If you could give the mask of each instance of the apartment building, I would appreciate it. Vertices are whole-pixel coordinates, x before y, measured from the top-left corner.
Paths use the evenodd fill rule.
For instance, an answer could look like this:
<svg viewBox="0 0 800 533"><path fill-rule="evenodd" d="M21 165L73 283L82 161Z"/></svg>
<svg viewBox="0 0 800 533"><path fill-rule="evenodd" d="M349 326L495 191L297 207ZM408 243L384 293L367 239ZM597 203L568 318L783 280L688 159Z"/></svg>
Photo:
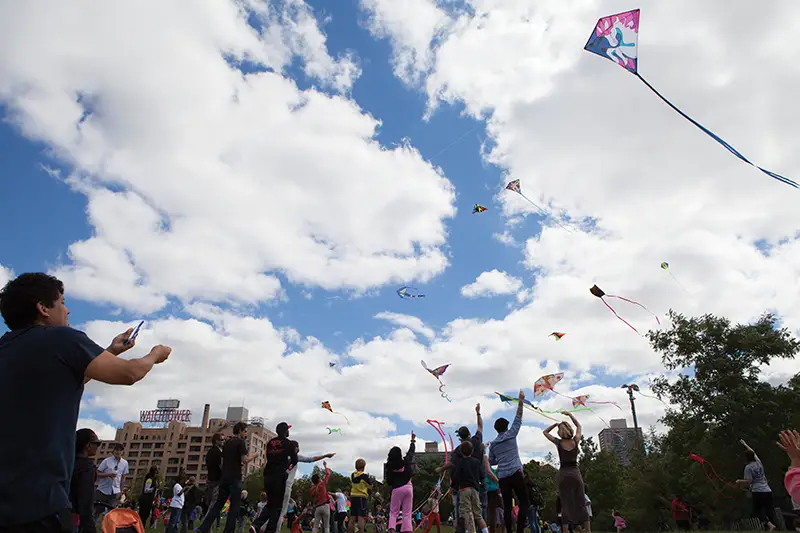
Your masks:
<svg viewBox="0 0 800 533"><path fill-rule="evenodd" d="M171 421L165 427L155 428L144 427L138 422L127 422L117 430L116 438L112 441L105 441L100 445L97 456L97 464L110 455L114 445L120 443L126 448L122 456L128 461L130 472L125 481L125 486L131 486L135 479L147 471L152 465L158 466L162 479L168 479L177 475L181 468L190 476L195 476L199 485L205 485L207 475L204 458L211 445L212 436L218 431L227 437L232 436L232 427L237 422L246 421L247 410L243 408L229 408L227 419L209 418L210 405L206 403L201 426L193 427L181 422ZM277 435L273 432L263 427L248 425L248 443L250 451L259 451L256 459L245 466L243 472L244 477L263 467L266 461L266 443Z"/></svg>
<svg viewBox="0 0 800 533"><path fill-rule="evenodd" d="M599 434L599 442L601 450L610 450L617 456L621 464L626 465L630 465L630 451L635 447L637 442L643 442L643 433L641 428L628 428L627 423L625 419L612 419L610 422L610 427L603 429Z"/></svg>

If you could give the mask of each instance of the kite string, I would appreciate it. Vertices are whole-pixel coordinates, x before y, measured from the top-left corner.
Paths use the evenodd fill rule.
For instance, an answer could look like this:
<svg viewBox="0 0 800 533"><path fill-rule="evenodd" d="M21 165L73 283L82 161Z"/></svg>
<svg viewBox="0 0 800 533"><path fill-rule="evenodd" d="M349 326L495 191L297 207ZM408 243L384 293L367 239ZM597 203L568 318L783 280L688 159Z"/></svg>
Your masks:
<svg viewBox="0 0 800 533"><path fill-rule="evenodd" d="M535 203L519 190L518 193L525 199L535 207L543 214L548 217L552 218L559 226L568 231L574 233L574 231L561 224L557 218L550 212L542 208Z"/></svg>
<svg viewBox="0 0 800 533"><path fill-rule="evenodd" d="M612 295L605 295L611 298L616 298L641 307L642 308L652 315L653 315L659 325L660 325L660 321L657 315L651 311L641 303L625 298L620 296Z"/></svg>
<svg viewBox="0 0 800 533"><path fill-rule="evenodd" d="M608 307L617 318L627 325L638 334L640 334L637 329L620 316L605 300L602 296L601 300L607 308Z"/></svg>
<svg viewBox="0 0 800 533"><path fill-rule="evenodd" d="M790 179L763 168L753 163L724 140L714 133L683 112L668 100L643 78L638 72L634 72L635 76L641 80L649 89L674 110L728 150L734 155L744 162L756 168L771 177L786 184L800 189L800 185Z"/></svg>

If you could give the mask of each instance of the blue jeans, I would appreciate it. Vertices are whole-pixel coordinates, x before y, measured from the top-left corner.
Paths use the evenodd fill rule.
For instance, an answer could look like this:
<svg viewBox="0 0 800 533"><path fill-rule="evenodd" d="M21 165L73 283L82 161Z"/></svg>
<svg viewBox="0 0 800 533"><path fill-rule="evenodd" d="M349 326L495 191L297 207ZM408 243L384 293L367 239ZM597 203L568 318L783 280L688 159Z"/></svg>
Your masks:
<svg viewBox="0 0 800 533"><path fill-rule="evenodd" d="M177 533L179 525L180 525L182 509L178 508L174 508L170 507L170 518L167 526L164 533Z"/></svg>
<svg viewBox="0 0 800 533"><path fill-rule="evenodd" d="M531 533L540 533L539 519L537 507L532 504L529 508L528 517Z"/></svg>
<svg viewBox="0 0 800 533"><path fill-rule="evenodd" d="M213 506L208 512L198 530L202 533L208 533L211 528L212 523L219 518L221 511L225 504L226 500L230 499L230 505L226 522L224 533L235 533L236 523L238 519L241 502L242 480L222 480L219 485L219 489L218 496Z"/></svg>

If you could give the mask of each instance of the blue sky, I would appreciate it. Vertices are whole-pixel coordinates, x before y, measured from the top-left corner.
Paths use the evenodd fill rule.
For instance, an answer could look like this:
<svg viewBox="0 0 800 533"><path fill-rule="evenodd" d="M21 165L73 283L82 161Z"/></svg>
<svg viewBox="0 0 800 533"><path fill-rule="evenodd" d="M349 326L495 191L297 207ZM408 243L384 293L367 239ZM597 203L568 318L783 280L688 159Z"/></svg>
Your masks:
<svg viewBox="0 0 800 533"><path fill-rule="evenodd" d="M581 51L596 18L631 7L620 1L532 5L521 0L504 0L485 12L479 2L465 1L459 11L425 0L399 5L388 0L273 3L269 16L239 15L228 3L207 1L189 18L179 3L167 3L159 13L133 13L122 4L107 4L89 20L58 10L38 18L12 7L1 8L0 47L18 52L0 59L0 114L0 205L6 224L25 229L7 232L0 264L15 273L44 269L65 278L73 320L100 342L144 318L147 322L134 356L156 342L173 345L174 357L133 389L114 389L94 383L88 387L81 419L106 432L164 397L178 397L199 416L206 401L218 416L243 397L252 414L292 420L308 451L331 447L346 457L333 465L345 469L355 452L376 461L413 429L433 440L425 418L446 420L450 429L474 420L474 404L481 401L487 421L513 413L491 396L497 390L511 394L548 372L566 372L560 390L626 403L621 382L645 383L662 370L658 356L587 292L592 284L644 303L655 312L718 313L742 321L774 308L788 324L796 323L800 249L795 233L800 220L789 190L730 157L612 64ZM700 15L688 0L667 6L645 1L640 44L650 82L764 165L790 177L800 175L800 161L790 148L796 135L782 88L800 82L800 70L776 65L788 33L749 51L735 39L752 14L733 9L726 27ZM528 197L568 220L597 222L566 231L502 185L518 177ZM526 457L545 454L541 420L530 420L520 437ZM336 442L323 429L337 420L317 407L325 399L346 413L353 423ZM447 405L418 361L453 364L443 379L454 402ZM689 14L686 31L698 31L724 46L699 49L669 31ZM644 399L637 404L642 425L656 424L664 406ZM651 316L621 304L616 309L642 331L655 326ZM761 12L765 22L800 15L790 1ZM420 288L427 298L402 301L394 291L403 284ZM657 266L665 259L692 296L682 292ZM792 373L791 366L770 368L767 378L779 381ZM584 421L591 435L604 427L592 417ZM546 397L545 408L564 407L562 398ZM673 48L700 56L688 65ZM40 41L70 43L67 53ZM548 336L551 331L568 332L558 344ZM473 216L475 202L490 209Z"/></svg>

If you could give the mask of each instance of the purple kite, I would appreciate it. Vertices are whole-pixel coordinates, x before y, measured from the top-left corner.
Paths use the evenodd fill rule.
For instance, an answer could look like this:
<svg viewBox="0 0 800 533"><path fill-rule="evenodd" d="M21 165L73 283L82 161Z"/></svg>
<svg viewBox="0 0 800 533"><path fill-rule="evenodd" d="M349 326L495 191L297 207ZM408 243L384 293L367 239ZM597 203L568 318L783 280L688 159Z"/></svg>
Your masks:
<svg viewBox="0 0 800 533"><path fill-rule="evenodd" d="M742 161L754 167L773 178L796 188L800 187L795 181L758 166L753 163L724 140L708 129L687 115L663 96L638 73L638 40L640 9L635 10L619 13L599 19L593 32L585 46L585 50L615 62L636 76L653 92L675 111L723 146Z"/></svg>

